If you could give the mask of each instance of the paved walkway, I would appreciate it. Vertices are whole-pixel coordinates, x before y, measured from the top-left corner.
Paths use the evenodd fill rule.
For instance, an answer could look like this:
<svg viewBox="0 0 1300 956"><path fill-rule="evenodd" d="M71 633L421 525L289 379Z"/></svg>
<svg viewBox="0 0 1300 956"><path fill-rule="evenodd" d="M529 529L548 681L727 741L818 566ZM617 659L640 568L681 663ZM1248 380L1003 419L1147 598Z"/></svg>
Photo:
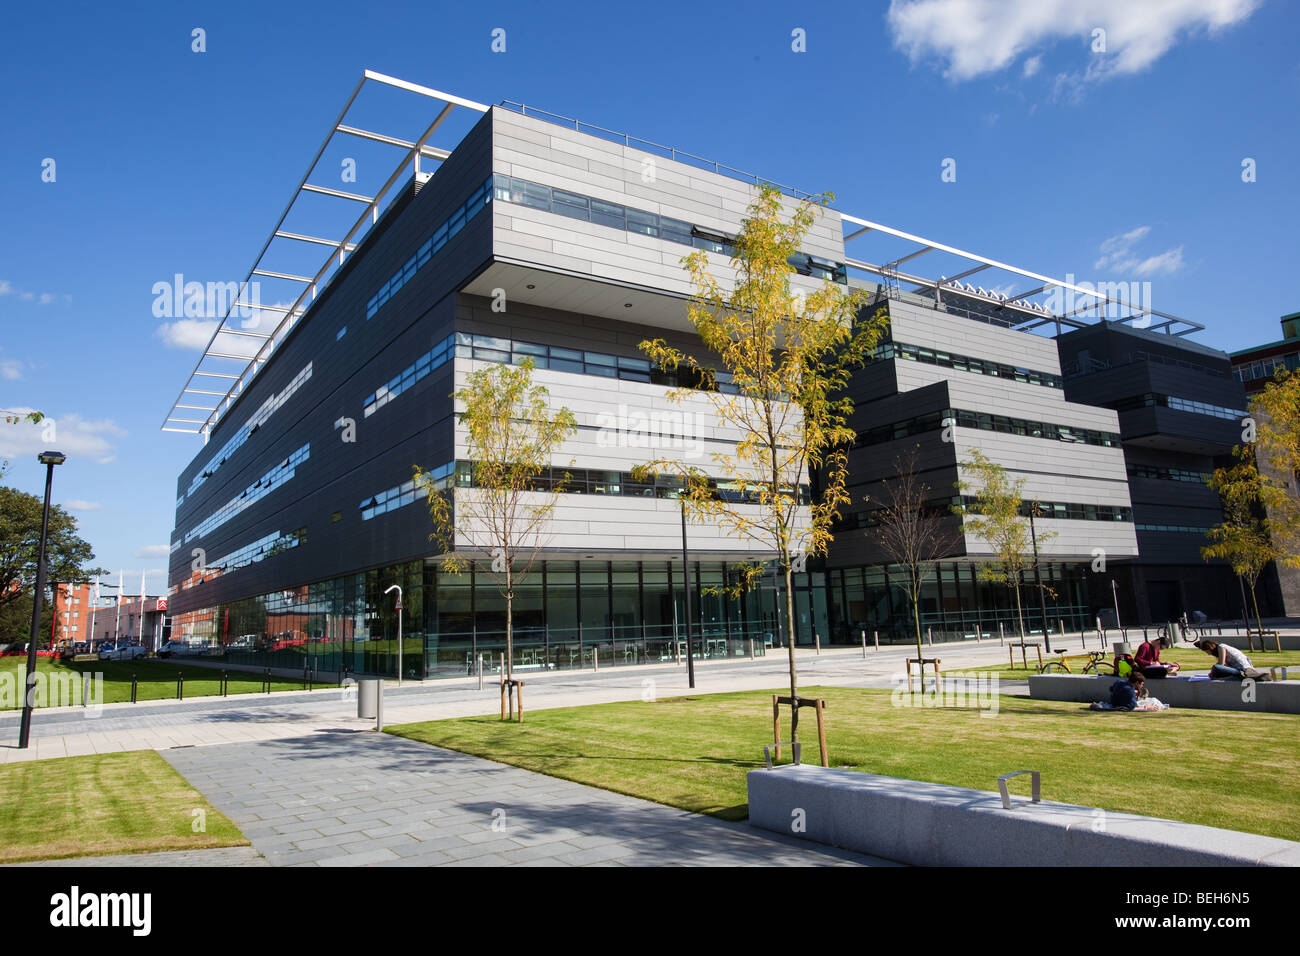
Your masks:
<svg viewBox="0 0 1300 956"><path fill-rule="evenodd" d="M362 729L374 723L356 719L355 692L326 689L258 695L104 705L97 717L80 708L50 708L36 711L30 748L17 750L18 712L0 713L0 763L99 753L293 738L338 729ZM524 702L529 710L642 699L649 692L660 698L685 694L781 688L788 681L786 653L777 649L764 658L696 662L696 690L689 690L685 665L658 664L590 671L564 671L528 674ZM472 678L385 685L385 717L387 724L493 713L499 708L499 691L489 677L480 691ZM903 673L903 658L915 649L892 647L862 655L861 649L835 648L816 653L799 650L800 686L892 687L893 677ZM946 672L1005 660L1006 651L995 642L935 645Z"/></svg>
<svg viewBox="0 0 1300 956"><path fill-rule="evenodd" d="M170 750L162 755L239 827L271 865L416 865L891 865L885 861L756 830L745 823L729 823L384 734L362 731L331 731L294 739Z"/></svg>

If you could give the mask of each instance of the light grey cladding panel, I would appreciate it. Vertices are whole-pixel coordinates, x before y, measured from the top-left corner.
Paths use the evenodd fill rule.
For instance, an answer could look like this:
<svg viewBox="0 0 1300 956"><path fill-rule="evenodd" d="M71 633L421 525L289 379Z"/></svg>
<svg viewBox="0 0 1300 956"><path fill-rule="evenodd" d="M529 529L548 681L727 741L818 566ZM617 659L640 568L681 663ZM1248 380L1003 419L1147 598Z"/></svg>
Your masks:
<svg viewBox="0 0 1300 956"><path fill-rule="evenodd" d="M493 170L661 214L684 219L700 227L735 234L757 190L747 182L535 118L497 108L493 110ZM808 231L803 251L840 261L844 254L839 213L827 209ZM795 201L784 199L787 215L795 210Z"/></svg>
<svg viewBox="0 0 1300 956"><path fill-rule="evenodd" d="M1055 340L976 321L935 309L927 309L910 303L891 300L889 308L894 341L939 349L957 354L1028 368L1060 375L1060 359Z"/></svg>

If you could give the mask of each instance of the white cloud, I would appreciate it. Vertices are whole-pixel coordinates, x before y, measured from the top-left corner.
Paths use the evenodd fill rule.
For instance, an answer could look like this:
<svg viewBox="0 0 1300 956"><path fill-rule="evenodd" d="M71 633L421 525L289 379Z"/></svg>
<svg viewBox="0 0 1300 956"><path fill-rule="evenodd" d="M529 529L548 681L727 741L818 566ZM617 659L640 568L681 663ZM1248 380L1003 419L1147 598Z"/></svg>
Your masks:
<svg viewBox="0 0 1300 956"><path fill-rule="evenodd" d="M42 305L52 304L58 298L57 294L45 292L38 295L32 292L15 288L9 280L0 280L0 297L12 295L16 295L21 301L37 302ZM70 296L63 297L70 301Z"/></svg>
<svg viewBox="0 0 1300 956"><path fill-rule="evenodd" d="M935 57L946 64L945 75L954 80L966 80L1005 69L1022 55L1034 51L1024 64L1024 76L1031 76L1039 70L1042 49L1062 39L1076 39L1090 51L1094 29L1105 29L1105 53L1087 53L1098 58L1073 80L1078 84L1113 74L1132 74L1146 69L1184 38L1203 29L1211 35L1247 19L1264 0L1001 0L892 0L886 18L896 47L906 53L914 63Z"/></svg>
<svg viewBox="0 0 1300 956"><path fill-rule="evenodd" d="M156 329L156 334L168 347L191 350L202 350L207 346L219 324L218 319L185 318L163 323ZM237 328L242 331L259 331L271 334L283 316L279 313L257 308L248 318L238 319L232 317L226 328ZM223 335L220 340L220 351L251 358L264 343L265 339L240 335ZM275 303L287 309L291 303Z"/></svg>
<svg viewBox="0 0 1300 956"><path fill-rule="evenodd" d="M205 348L217 326L217 320L197 319L182 319L160 325L156 333L168 347L186 349L201 349Z"/></svg>
<svg viewBox="0 0 1300 956"><path fill-rule="evenodd" d="M1150 234L1150 226L1141 226L1105 240L1099 246L1100 255L1093 268L1132 273L1140 276L1171 275L1180 271L1184 265L1182 245L1155 255L1143 256L1135 250L1136 245Z"/></svg>
<svg viewBox="0 0 1300 956"><path fill-rule="evenodd" d="M75 511L93 511L98 510L103 507L101 503L78 499L72 499L63 503L64 510Z"/></svg>
<svg viewBox="0 0 1300 956"><path fill-rule="evenodd" d="M36 425L25 422L0 428L0 458L13 459L29 455L34 456L47 449L56 449L75 459L92 459L104 464L106 456L112 456L114 451L113 441L126 435L125 431L111 419L87 419L72 413L63 415L49 415ZM24 407L11 409L18 414L24 415L34 409Z"/></svg>
<svg viewBox="0 0 1300 956"><path fill-rule="evenodd" d="M0 361L0 377L11 381L21 379L24 365L25 364L18 360L9 359Z"/></svg>
<svg viewBox="0 0 1300 956"><path fill-rule="evenodd" d="M170 549L169 545L163 544L158 545L149 545L138 549L134 552L133 557L145 559L166 558L170 555Z"/></svg>

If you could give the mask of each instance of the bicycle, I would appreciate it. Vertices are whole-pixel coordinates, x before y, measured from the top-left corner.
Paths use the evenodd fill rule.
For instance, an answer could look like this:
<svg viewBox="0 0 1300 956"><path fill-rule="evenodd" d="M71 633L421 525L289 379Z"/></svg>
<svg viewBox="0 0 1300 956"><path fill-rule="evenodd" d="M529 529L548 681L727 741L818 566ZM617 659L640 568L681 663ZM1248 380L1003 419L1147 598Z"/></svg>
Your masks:
<svg viewBox="0 0 1300 956"><path fill-rule="evenodd" d="M1085 654L1067 655L1062 650L1058 658L1046 662L1039 668L1038 673L1042 674L1059 673L1074 673L1070 666L1070 660L1079 661L1087 659L1087 663L1083 664L1080 673L1098 676L1108 674L1113 676L1115 672L1115 666L1113 662L1107 659L1107 653L1103 651L1090 651Z"/></svg>

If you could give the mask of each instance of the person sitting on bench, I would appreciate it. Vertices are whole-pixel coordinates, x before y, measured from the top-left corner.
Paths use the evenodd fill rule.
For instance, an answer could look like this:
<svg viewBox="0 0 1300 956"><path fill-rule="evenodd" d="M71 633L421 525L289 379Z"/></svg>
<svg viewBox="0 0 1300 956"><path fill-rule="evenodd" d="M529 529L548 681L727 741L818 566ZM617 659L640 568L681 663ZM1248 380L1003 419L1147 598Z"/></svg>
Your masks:
<svg viewBox="0 0 1300 956"><path fill-rule="evenodd" d="M1245 654L1238 649L1226 644L1207 639L1197 642L1195 646L1216 659L1208 675L1212 679L1221 679L1242 680L1253 666Z"/></svg>
<svg viewBox="0 0 1300 956"><path fill-rule="evenodd" d="M1172 642L1169 637L1157 637L1153 639L1145 640L1137 649L1134 659L1135 665L1146 677L1160 679L1177 673L1180 665L1176 663L1165 663L1160 661L1160 651L1162 647L1168 648Z"/></svg>

